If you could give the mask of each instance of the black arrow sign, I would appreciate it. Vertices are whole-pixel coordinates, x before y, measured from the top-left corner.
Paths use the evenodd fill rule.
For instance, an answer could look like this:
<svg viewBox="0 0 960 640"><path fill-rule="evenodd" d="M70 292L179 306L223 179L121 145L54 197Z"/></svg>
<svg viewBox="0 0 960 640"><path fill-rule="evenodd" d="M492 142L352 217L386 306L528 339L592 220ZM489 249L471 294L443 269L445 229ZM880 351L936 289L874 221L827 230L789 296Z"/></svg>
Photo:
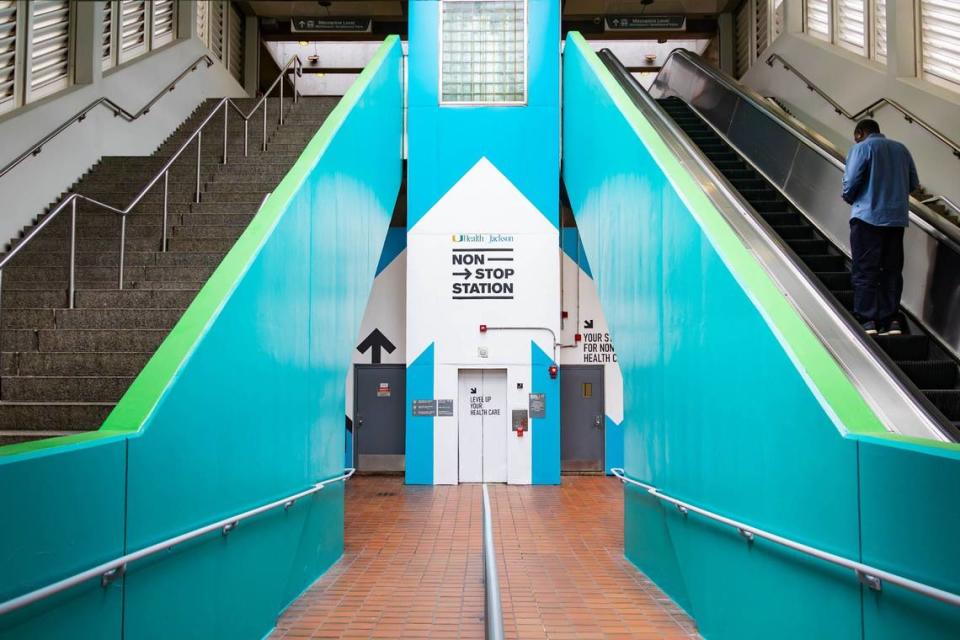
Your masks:
<svg viewBox="0 0 960 640"><path fill-rule="evenodd" d="M453 272L452 275L457 276L464 276L466 280L470 279L472 275L472 272L468 269L463 270L465 271L457 272Z"/></svg>
<svg viewBox="0 0 960 640"><path fill-rule="evenodd" d="M477 393L477 389L476 387L472 387L470 390L471 395L472 394L476 394Z"/></svg>
<svg viewBox="0 0 960 640"><path fill-rule="evenodd" d="M388 354L393 352L396 348L378 329L374 329L357 347L358 352L362 354L371 349L371 364L377 364L381 363L382 350L386 350Z"/></svg>
<svg viewBox="0 0 960 640"><path fill-rule="evenodd" d="M585 320L584 323L584 328L587 329L593 329L594 327L594 322L591 318L591 320Z"/></svg>

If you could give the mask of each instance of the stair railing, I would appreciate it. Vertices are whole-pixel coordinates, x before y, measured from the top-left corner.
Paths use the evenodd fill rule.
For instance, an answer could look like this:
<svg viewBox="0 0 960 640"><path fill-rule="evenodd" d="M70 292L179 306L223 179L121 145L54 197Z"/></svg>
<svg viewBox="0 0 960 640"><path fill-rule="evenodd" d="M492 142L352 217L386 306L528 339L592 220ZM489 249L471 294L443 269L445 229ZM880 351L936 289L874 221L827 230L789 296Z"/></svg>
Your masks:
<svg viewBox="0 0 960 640"><path fill-rule="evenodd" d="M802 81L810 91L814 92L831 105L836 113L852 121L857 121L866 116L873 116L874 112L885 106L889 106L902 114L907 123L916 124L925 130L951 149L955 157L960 158L960 144L952 140L937 129L902 105L895 101L884 97L878 99L856 112L850 112L832 98L812 81L781 56L775 53L766 58L766 63L773 68L775 61L779 61L786 71L790 72Z"/></svg>
<svg viewBox="0 0 960 640"><path fill-rule="evenodd" d="M90 568L17 597L0 603L0 616L4 615L43 600L93 579L99 578L101 587L105 588L118 579L125 575L130 564L161 553L168 554L175 547L219 530L222 536L226 537L238 528L241 522L267 512L282 508L286 512L299 501L321 491L326 487L341 482L347 482L356 470L352 468L347 468L342 474L316 483L306 489L246 511L223 518L217 521L161 541Z"/></svg>
<svg viewBox="0 0 960 640"><path fill-rule="evenodd" d="M202 55L193 62L173 80L162 89L145 105L139 110L133 113L122 107L109 98L104 96L95 100L79 111L31 146L18 156L0 169L0 179L28 158L36 156L41 153L46 144L58 136L72 125L81 122L86 119L88 113L99 106L103 106L112 112L115 117L120 117L128 122L132 122L149 113L151 109L161 98L175 89L177 84L190 73L197 70L200 64L205 62L208 68L214 64L214 60L208 55Z"/></svg>
<svg viewBox="0 0 960 640"><path fill-rule="evenodd" d="M719 514L671 496L651 485L628 476L623 468L612 468L611 473L625 485L629 484L647 492L652 497L674 506L683 517L688 517L691 512L715 522L736 529L746 544L752 544L755 539L759 538L823 561L852 571L860 583L874 591L881 592L885 582L955 607L960 607L960 594L950 592L853 560L826 551L764 530Z"/></svg>
<svg viewBox="0 0 960 640"><path fill-rule="evenodd" d="M161 252L167 252L167 240L169 201L169 175L171 167L187 150L196 139L195 202L199 203L201 196L201 168L203 131L221 109L224 115L222 164L228 164L228 115L230 107L244 120L244 155L248 156L248 123L259 108L263 106L263 140L262 149L266 151L267 99L279 83L280 107L279 123L283 125L284 78L293 70L293 102L298 102L297 76L302 74L302 61L295 54L282 68L278 76L250 111L246 114L229 98L222 98L189 137L137 194L125 208L120 209L79 193L72 193L52 210L0 259L0 294L2 294L2 280L3 270L18 253L25 247L64 210L69 208L70 214L68 295L67 304L69 309L75 308L76 283L76 237L77 203L83 201L117 214L120 220L120 239L118 269L118 289L124 289L124 272L127 217L153 187L162 179L163 183L163 202Z"/></svg>

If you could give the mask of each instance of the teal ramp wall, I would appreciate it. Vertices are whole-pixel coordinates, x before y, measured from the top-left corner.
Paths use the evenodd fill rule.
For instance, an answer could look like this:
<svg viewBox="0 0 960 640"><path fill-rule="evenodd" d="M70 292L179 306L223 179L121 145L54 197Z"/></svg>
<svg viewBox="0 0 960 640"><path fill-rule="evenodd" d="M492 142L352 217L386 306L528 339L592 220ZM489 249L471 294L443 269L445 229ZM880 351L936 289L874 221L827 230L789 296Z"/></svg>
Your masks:
<svg viewBox="0 0 960 640"><path fill-rule="evenodd" d="M144 546L290 494L342 473L344 381L350 353L401 182L402 87L400 43L392 36L349 91L98 432L0 449L0 598L4 600ZM343 490L340 482L285 510L278 509L243 523L227 537L216 533L130 566L125 577L104 589L96 579L50 600L0 618L0 637L7 638L261 638L270 630L281 610L342 555L343 543Z"/></svg>
<svg viewBox="0 0 960 640"><path fill-rule="evenodd" d="M960 591L960 517L953 496L960 479L960 463L956 446L922 445L888 435L847 378L648 124L577 33L567 39L564 58L564 179L617 349L625 385L625 466L627 473L675 497L848 558L865 561L947 590ZM625 553L694 618L707 638L947 638L960 627L958 611L888 586L879 594L861 587L854 575L760 540L748 544L737 532L694 515L684 516L641 491L627 487L625 501Z"/></svg>

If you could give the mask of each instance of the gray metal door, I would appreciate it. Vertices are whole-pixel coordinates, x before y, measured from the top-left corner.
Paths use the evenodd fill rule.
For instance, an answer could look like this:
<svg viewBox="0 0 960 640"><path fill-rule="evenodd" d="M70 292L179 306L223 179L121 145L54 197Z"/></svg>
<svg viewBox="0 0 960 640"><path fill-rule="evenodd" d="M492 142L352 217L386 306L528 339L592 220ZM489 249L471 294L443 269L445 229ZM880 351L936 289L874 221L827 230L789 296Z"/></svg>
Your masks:
<svg viewBox="0 0 960 640"><path fill-rule="evenodd" d="M355 402L354 407L355 463L358 471L385 472L404 471L405 455L405 370L404 365L355 365Z"/></svg>
<svg viewBox="0 0 960 640"><path fill-rule="evenodd" d="M603 366L579 365L575 366L562 366L561 371L561 470L570 472L585 471L603 471L604 449L604 373Z"/></svg>

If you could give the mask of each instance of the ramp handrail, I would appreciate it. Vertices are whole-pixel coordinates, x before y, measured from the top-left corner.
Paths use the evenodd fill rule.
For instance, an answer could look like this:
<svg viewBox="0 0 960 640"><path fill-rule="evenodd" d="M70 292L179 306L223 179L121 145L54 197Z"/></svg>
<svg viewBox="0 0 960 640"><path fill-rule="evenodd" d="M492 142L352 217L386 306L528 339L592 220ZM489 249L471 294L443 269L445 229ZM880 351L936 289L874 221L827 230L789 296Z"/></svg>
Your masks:
<svg viewBox="0 0 960 640"><path fill-rule="evenodd" d="M856 121L865 116L873 116L875 111L885 106L889 106L901 113L908 123L916 124L927 131L941 142L951 148L954 156L960 159L960 145L905 107L893 100L883 97L877 99L857 112L850 112L838 103L794 66L778 54L773 53L765 61L770 67L774 67L774 61L779 61L787 72L791 73L804 82L807 88L829 103L836 113L852 121Z"/></svg>
<svg viewBox="0 0 960 640"><path fill-rule="evenodd" d="M199 203L201 194L201 171L203 130L222 107L224 116L222 165L228 163L228 111L231 107L244 120L244 156L248 156L248 122L255 112L263 105L263 131L262 150L266 151L267 99L279 82L280 105L279 124L283 125L284 78L293 67L293 102L297 102L299 95L296 86L296 77L302 73L302 61L295 54L282 68L278 76L251 110L246 114L229 98L222 98L189 137L137 194L125 208L120 209L79 193L72 193L51 211L21 240L0 259L0 286L2 286L2 269L26 246L61 212L69 206L71 210L69 251L68 308L73 309L75 304L76 276L76 222L78 201L85 201L105 210L118 214L120 221L120 239L118 269L118 288L123 290L126 235L126 219L133 209L159 181L163 179L163 205L161 243L160 251L167 252L168 213L169 209L169 172L174 162L182 156L195 139L197 144L195 182L195 202Z"/></svg>
<svg viewBox="0 0 960 640"><path fill-rule="evenodd" d="M240 522L282 506L286 510L292 507L296 501L319 492L327 486L337 482L348 480L356 470L348 467L343 474L317 483L307 489L243 512L229 516L209 524L161 541L93 567L56 582L4 602L0 603L0 615L4 615L32 604L90 580L99 577L101 582L101 587L105 587L125 573L129 564L161 552L219 529L224 537L237 528Z"/></svg>
<svg viewBox="0 0 960 640"><path fill-rule="evenodd" d="M59 125L52 131L45 136L3 167L0 171L1 178L29 157L38 155L46 144L73 124L84 120L89 112L98 106L102 105L112 111L115 117L121 117L128 122L132 122L149 113L150 109L165 95L174 90L178 82L197 69L201 62L206 62L208 68L214 64L213 58L205 54L196 59L182 72L162 89L138 111L132 113L109 98L105 96L98 98Z"/></svg>
<svg viewBox="0 0 960 640"><path fill-rule="evenodd" d="M735 528L748 544L753 542L755 538L761 538L790 549L841 567L852 570L862 584L875 591L882 591L884 581L950 605L960 607L960 595L933 587L869 565L781 536L716 513L663 493L655 487L627 476L623 468L614 468L610 471L624 484L629 484L643 489L650 495L664 502L674 505L684 517L692 512L711 520Z"/></svg>
<svg viewBox="0 0 960 640"><path fill-rule="evenodd" d="M485 630L485 639L490 640L503 640L504 636L503 623L499 585L492 531L492 522L490 512L490 505L487 484L482 484L483 547L485 602L484 616Z"/></svg>

